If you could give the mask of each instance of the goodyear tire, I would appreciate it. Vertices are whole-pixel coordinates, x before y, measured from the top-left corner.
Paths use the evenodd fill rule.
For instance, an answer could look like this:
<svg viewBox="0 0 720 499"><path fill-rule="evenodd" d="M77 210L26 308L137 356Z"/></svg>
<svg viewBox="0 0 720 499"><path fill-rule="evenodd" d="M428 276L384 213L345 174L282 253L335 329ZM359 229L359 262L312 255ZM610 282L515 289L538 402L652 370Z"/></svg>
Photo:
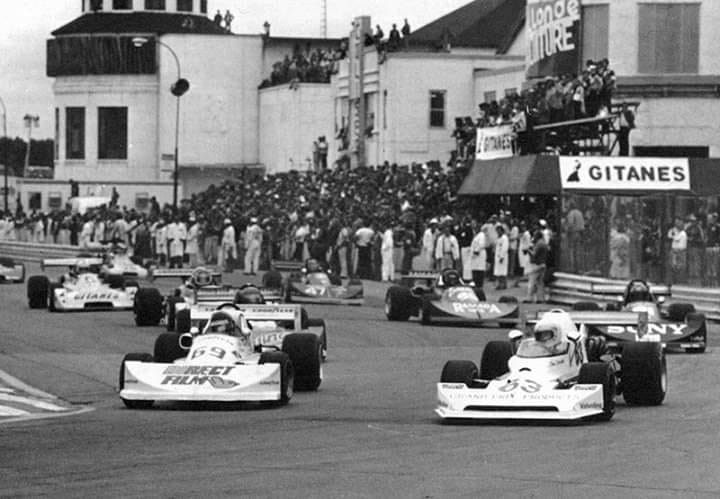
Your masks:
<svg viewBox="0 0 720 499"><path fill-rule="evenodd" d="M671 303L667 309L667 318L672 321L683 322L688 314L696 311L694 305L687 303Z"/></svg>
<svg viewBox="0 0 720 499"><path fill-rule="evenodd" d="M588 301L577 301L572 306L572 310L577 311L600 311L601 309L600 305L596 302Z"/></svg>
<svg viewBox="0 0 720 499"><path fill-rule="evenodd" d="M261 354L258 364L265 364L276 363L281 365L281 374L280 399L276 402L270 404L281 406L287 405L293 395L295 382L294 367L288 355L283 352L266 352Z"/></svg>
<svg viewBox="0 0 720 499"><path fill-rule="evenodd" d="M124 356L122 361L119 374L119 381L118 386L121 391L124 387L125 362L130 361L153 362L154 360L152 355L145 353L131 353ZM149 409L153 404L154 400L130 400L122 398L123 402L126 407L130 409Z"/></svg>
<svg viewBox="0 0 720 499"><path fill-rule="evenodd" d="M104 280L111 289L125 289L125 278L121 275L112 275L108 274L110 275L106 275Z"/></svg>
<svg viewBox="0 0 720 499"><path fill-rule="evenodd" d="M516 309L514 312L506 316L502 319L498 321L501 328L511 328L517 326L517 320L503 320L507 318L512 318L517 319L519 316L519 309ZM499 303L504 303L517 304L519 303L518 299L514 296L504 295L499 298Z"/></svg>
<svg viewBox="0 0 720 499"><path fill-rule="evenodd" d="M58 310L55 305L54 297L54 293L56 289L62 288L62 285L58 283L50 283L48 289L47 302L48 310L51 312L57 312Z"/></svg>
<svg viewBox="0 0 720 499"><path fill-rule="evenodd" d="M171 332L175 332L175 316L176 312L175 308L175 304L184 301L182 297L178 296L172 296L167 299L166 304L166 327L167 331Z"/></svg>
<svg viewBox="0 0 720 499"><path fill-rule="evenodd" d="M707 342L707 334L706 317L703 313L691 312L686 315L685 322L692 327L697 327L697 332L692 336L702 335L705 343ZM692 348L686 348L684 352L691 353L704 353L706 349L705 345Z"/></svg>
<svg viewBox="0 0 720 499"><path fill-rule="evenodd" d="M173 363L174 361L187 355L186 351L180 347L179 341L180 335L173 333L162 333L157 337L154 347L154 357L156 362L161 363Z"/></svg>
<svg viewBox="0 0 720 499"><path fill-rule="evenodd" d="M621 361L622 370L621 381L623 396L626 402L631 405L661 405L664 399L667 389L667 374L666 359L661 343L629 343L623 347Z"/></svg>
<svg viewBox="0 0 720 499"><path fill-rule="evenodd" d="M446 362L443 368L440 381L442 383L462 383L469 387L473 386L473 381L478 378L478 369L474 362L461 360L453 360Z"/></svg>
<svg viewBox="0 0 720 499"><path fill-rule="evenodd" d="M28 279L27 290L28 301L30 309L36 309L45 308L47 305L47 301L49 285L49 279L45 276L32 276Z"/></svg>
<svg viewBox="0 0 720 499"><path fill-rule="evenodd" d="M392 286L387 291L385 299L385 314L388 320L393 321L407 321L411 315L412 311L412 296L410 290L406 288L397 286Z"/></svg>
<svg viewBox="0 0 720 499"><path fill-rule="evenodd" d="M134 297L133 309L135 317L135 322L137 326L158 326L163 314L162 301L162 297L159 291L155 288L139 288Z"/></svg>
<svg viewBox="0 0 720 499"><path fill-rule="evenodd" d="M508 372L508 361L513 355L513 347L511 343L506 341L489 341L486 345L483 351L480 364L480 378L486 380L491 380L499 377Z"/></svg>
<svg viewBox="0 0 720 499"><path fill-rule="evenodd" d="M190 309L182 309L177 312L175 320L176 330L178 334L186 333L190 331L191 326Z"/></svg>
<svg viewBox="0 0 720 499"><path fill-rule="evenodd" d="M578 378L578 384L601 384L603 387L603 412L588 419L595 421L609 421L613 416L615 412L615 397L617 390L617 385L615 376L610 365L602 362L591 362L581 366Z"/></svg>
<svg viewBox="0 0 720 499"><path fill-rule="evenodd" d="M322 351L321 355L324 362L327 358L327 340L326 325L324 319L307 319L307 328L321 328L321 332L319 336L322 347Z"/></svg>
<svg viewBox="0 0 720 499"><path fill-rule="evenodd" d="M294 369L294 391L316 391L322 382L322 346L319 338L313 334L309 333L294 333L286 336L283 340L282 349L289 357Z"/></svg>

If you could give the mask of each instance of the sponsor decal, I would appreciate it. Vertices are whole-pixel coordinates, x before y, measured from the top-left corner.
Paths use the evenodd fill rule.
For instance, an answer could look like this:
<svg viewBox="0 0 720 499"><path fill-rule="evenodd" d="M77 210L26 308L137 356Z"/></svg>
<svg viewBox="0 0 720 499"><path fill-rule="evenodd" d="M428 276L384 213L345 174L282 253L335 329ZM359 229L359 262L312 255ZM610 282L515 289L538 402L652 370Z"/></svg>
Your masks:
<svg viewBox="0 0 720 499"><path fill-rule="evenodd" d="M204 385L208 384L215 389L231 389L239 384L233 380L225 378L221 376L183 376L167 375L160 384L165 385Z"/></svg>
<svg viewBox="0 0 720 499"><path fill-rule="evenodd" d="M598 157L594 156L576 157L566 157L560 156L559 161L562 187L566 189L597 190L690 190L690 181L689 162L687 158Z"/></svg>
<svg viewBox="0 0 720 499"><path fill-rule="evenodd" d="M170 375L201 375L224 376L229 374L236 366L168 366L163 372L163 374Z"/></svg>
<svg viewBox="0 0 720 499"><path fill-rule="evenodd" d="M534 381L525 379L516 379L512 380L509 380L506 384L499 388L500 391L505 393L513 391L519 388L523 391L527 393L536 393L541 390L542 386L538 383Z"/></svg>
<svg viewBox="0 0 720 499"><path fill-rule="evenodd" d="M282 332L271 333L262 335L259 340L261 345L268 345L281 343L283 339L287 334Z"/></svg>
<svg viewBox="0 0 720 499"><path fill-rule="evenodd" d="M74 299L83 301L104 300L116 300L120 298L120 296L118 293L108 292L89 292L85 293L77 293Z"/></svg>
<svg viewBox="0 0 720 499"><path fill-rule="evenodd" d="M487 160L499 158L510 157L514 155L513 146L514 133L512 125L505 125L496 127L480 128L477 129L476 154L476 159L483 160Z"/></svg>
<svg viewBox="0 0 720 499"><path fill-rule="evenodd" d="M260 385L278 385L281 383L277 380L266 380L260 382Z"/></svg>
<svg viewBox="0 0 720 499"><path fill-rule="evenodd" d="M593 386L575 385L574 387L574 391L575 390L596 391L598 388Z"/></svg>
<svg viewBox="0 0 720 499"><path fill-rule="evenodd" d="M491 314L502 314L502 312L496 304L481 302L455 302L451 304L454 312L459 314L470 313L475 313L479 316Z"/></svg>
<svg viewBox="0 0 720 499"><path fill-rule="evenodd" d="M688 333L686 324L679 323L675 324L669 323L648 323L645 335L668 335L681 336ZM611 335L631 334L635 335L639 335L638 327L634 326L612 325L607 327L607 333Z"/></svg>
<svg viewBox="0 0 720 499"><path fill-rule="evenodd" d="M579 43L581 12L580 0L528 0L526 12L527 46L527 76L532 78L544 76L575 72L579 64L580 54Z"/></svg>
<svg viewBox="0 0 720 499"><path fill-rule="evenodd" d="M581 402L579 405L580 409L602 409L602 403L598 402Z"/></svg>
<svg viewBox="0 0 720 499"><path fill-rule="evenodd" d="M466 385L461 383L442 383L441 385L443 389L462 389L466 388Z"/></svg>
<svg viewBox="0 0 720 499"><path fill-rule="evenodd" d="M448 299L452 301L467 302L471 302L475 303L479 302L477 296L474 291L465 287L452 287L447 292Z"/></svg>

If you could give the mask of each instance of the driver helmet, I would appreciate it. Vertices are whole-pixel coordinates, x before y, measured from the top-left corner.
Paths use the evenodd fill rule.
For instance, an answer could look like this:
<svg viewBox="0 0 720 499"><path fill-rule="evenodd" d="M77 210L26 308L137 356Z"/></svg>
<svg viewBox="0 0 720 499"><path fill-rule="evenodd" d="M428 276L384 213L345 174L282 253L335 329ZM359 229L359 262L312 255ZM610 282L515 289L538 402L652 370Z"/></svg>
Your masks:
<svg viewBox="0 0 720 499"><path fill-rule="evenodd" d="M206 286L212 284L212 274L207 269L203 268L196 268L192 273L190 279L190 284L195 287L201 287Z"/></svg>
<svg viewBox="0 0 720 499"><path fill-rule="evenodd" d="M240 289L236 293L234 303L237 304L264 304L265 302L264 298L260 290L256 287L251 285L252 286L245 286Z"/></svg>
<svg viewBox="0 0 720 499"><path fill-rule="evenodd" d="M317 272L321 271L320 265L318 261L315 259L309 259L306 263L306 271L309 273Z"/></svg>
<svg viewBox="0 0 720 499"><path fill-rule="evenodd" d="M626 298L626 303L638 302L643 301L651 301L651 296L649 288L645 282L641 281L632 281L628 286Z"/></svg>
<svg viewBox="0 0 720 499"><path fill-rule="evenodd" d="M236 330L235 323L231 316L224 312L220 311L214 313L209 320L205 331L208 333L227 334L226 335L236 336Z"/></svg>
<svg viewBox="0 0 720 499"><path fill-rule="evenodd" d="M556 354L567 341L569 328L575 328L572 320L566 312L558 312L552 311L547 313L536 323L533 331L533 335L536 342L544 346L546 350Z"/></svg>
<svg viewBox="0 0 720 499"><path fill-rule="evenodd" d="M459 273L455 270L446 270L443 275L443 282L445 286L449 287L458 286L461 282Z"/></svg>

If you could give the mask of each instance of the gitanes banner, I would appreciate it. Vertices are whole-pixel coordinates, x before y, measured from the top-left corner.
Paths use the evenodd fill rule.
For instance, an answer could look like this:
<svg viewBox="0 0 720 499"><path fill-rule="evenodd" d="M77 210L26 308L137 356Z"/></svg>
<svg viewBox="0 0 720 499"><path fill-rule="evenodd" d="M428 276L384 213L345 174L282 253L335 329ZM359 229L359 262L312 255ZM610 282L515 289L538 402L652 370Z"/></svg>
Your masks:
<svg viewBox="0 0 720 499"><path fill-rule="evenodd" d="M480 128L477 129L476 149L476 159L485 160L508 157L514 156L513 147L515 136L512 125L503 125L503 126Z"/></svg>
<svg viewBox="0 0 720 499"><path fill-rule="evenodd" d="M560 156L559 161L562 188L567 190L642 191L690 191L690 181L689 160L685 158L616 157L603 157L591 156L569 157Z"/></svg>
<svg viewBox="0 0 720 499"><path fill-rule="evenodd" d="M528 78L534 78L577 73L580 64L581 50L580 42L581 10L580 0L527 0L526 22L528 43L526 61Z"/></svg>

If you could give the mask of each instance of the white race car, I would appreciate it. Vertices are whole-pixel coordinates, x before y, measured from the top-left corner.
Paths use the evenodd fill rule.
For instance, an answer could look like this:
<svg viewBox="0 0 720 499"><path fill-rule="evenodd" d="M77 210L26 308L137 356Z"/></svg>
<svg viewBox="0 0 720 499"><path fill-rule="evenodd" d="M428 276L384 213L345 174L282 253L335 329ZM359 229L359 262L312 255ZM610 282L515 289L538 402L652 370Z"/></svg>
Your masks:
<svg viewBox="0 0 720 499"><path fill-rule="evenodd" d="M577 420L582 419L607 421L615 414L615 394L622 393L627 404L648 405L660 405L664 399L667 387L666 361L662 344L654 341L630 343L624 347L621 354L612 354L607 349L602 338L588 338L584 325L577 329L567 311L553 310L544 314L533 327L530 335L518 330L510 331L510 342L491 341L485 346L479 370L473 361L448 361L444 367L437 389L438 406L435 411L442 419L539 420Z"/></svg>
<svg viewBox="0 0 720 499"><path fill-rule="evenodd" d="M13 260L13 259L5 257L0 257L0 282L9 282L20 283L24 282L26 270L24 264Z"/></svg>
<svg viewBox="0 0 720 499"><path fill-rule="evenodd" d="M122 277L115 278L106 283L98 274L93 271L103 260L95 258L68 258L43 260L42 264L43 268L58 266L70 266L72 270L60 277L59 282L51 282L49 278L43 275L31 276L28 280L27 294L30 308L47 308L51 311L115 310L133 309L134 298L138 288L137 283L129 281L125 282Z"/></svg>
<svg viewBox="0 0 720 499"><path fill-rule="evenodd" d="M280 405L286 405L295 390L317 390L322 379L321 345L317 335L298 333L284 335L278 344L277 338L268 338L268 331L255 328L242 311L231 308L213 311L202 332L195 330L186 334L165 333L158 336L153 354L127 354L122 362L119 379L119 395L128 408L148 408L156 401L268 402Z"/></svg>

